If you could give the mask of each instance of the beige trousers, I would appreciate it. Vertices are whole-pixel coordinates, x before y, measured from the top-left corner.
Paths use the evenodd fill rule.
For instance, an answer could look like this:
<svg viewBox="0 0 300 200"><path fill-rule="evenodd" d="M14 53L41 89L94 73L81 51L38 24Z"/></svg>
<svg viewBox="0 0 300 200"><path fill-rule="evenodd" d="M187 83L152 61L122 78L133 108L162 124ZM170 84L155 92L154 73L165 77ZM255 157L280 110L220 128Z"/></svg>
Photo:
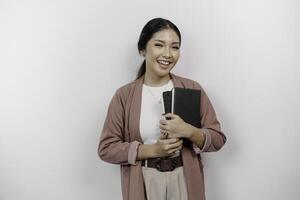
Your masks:
<svg viewBox="0 0 300 200"><path fill-rule="evenodd" d="M142 170L144 178L147 200L187 200L187 192L185 180L183 172L183 167L178 167L172 171L170 172L161 172L154 168L142 167Z"/></svg>

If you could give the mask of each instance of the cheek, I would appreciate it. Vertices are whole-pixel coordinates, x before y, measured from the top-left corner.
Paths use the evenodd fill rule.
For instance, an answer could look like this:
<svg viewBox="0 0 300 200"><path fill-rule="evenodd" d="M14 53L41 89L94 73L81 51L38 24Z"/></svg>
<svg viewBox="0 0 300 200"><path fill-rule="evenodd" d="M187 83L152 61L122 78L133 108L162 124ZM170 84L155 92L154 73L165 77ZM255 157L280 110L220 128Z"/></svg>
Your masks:
<svg viewBox="0 0 300 200"><path fill-rule="evenodd" d="M176 56L177 58L180 54L180 52L181 51L177 50L172 49L172 52L171 52L174 57Z"/></svg>
<svg viewBox="0 0 300 200"><path fill-rule="evenodd" d="M177 60L179 59L180 55L180 53L179 52L175 52L173 57Z"/></svg>
<svg viewBox="0 0 300 200"><path fill-rule="evenodd" d="M149 51L147 55L147 58L150 60L156 60L159 55L159 52L155 51L151 50L153 51Z"/></svg>

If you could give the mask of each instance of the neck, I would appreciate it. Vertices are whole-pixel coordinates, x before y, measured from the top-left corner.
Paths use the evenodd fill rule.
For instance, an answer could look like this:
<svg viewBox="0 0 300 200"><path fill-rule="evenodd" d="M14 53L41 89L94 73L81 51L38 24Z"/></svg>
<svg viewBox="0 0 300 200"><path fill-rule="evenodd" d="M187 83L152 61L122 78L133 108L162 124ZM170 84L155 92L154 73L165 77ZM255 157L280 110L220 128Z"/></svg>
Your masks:
<svg viewBox="0 0 300 200"><path fill-rule="evenodd" d="M170 79L170 75L169 74L165 76L161 77L157 76L153 76L148 73L145 73L144 81L144 85L145 84L149 86L158 87L164 85L168 83Z"/></svg>

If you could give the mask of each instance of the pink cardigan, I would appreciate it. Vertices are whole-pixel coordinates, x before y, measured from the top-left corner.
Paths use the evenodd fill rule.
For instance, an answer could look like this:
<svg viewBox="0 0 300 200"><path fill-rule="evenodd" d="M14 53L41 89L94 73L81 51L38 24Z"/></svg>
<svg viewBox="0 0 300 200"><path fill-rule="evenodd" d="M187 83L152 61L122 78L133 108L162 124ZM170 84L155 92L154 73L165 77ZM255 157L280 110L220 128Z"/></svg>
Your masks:
<svg viewBox="0 0 300 200"><path fill-rule="evenodd" d="M100 140L98 147L98 153L100 158L105 161L110 163L119 164L121 168L121 176L122 194L124 200L146 200L141 164L141 161L136 161L137 150L138 146L142 141L139 128L139 124L141 105L142 88L144 79L144 75L138 79L119 88L113 96L109 105L106 118L104 123ZM216 117L216 115L211 103L205 92L198 82L169 73L175 87L201 89L201 124L203 129L205 129L206 138L204 146L200 152L209 152L218 151L226 143L226 137L220 128L220 124ZM198 158L194 150L184 146L182 149L183 166L189 200L205 200L205 191L203 169L201 158Z"/></svg>

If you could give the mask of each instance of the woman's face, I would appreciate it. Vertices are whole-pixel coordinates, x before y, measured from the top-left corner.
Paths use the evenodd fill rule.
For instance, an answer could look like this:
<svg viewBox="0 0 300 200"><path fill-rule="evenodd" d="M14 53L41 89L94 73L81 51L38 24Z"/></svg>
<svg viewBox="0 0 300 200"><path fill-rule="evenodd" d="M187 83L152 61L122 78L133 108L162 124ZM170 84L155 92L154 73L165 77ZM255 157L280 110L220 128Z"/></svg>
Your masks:
<svg viewBox="0 0 300 200"><path fill-rule="evenodd" d="M180 43L179 38L175 31L171 29L163 29L162 31L156 32L148 42L145 50L141 52L144 56L146 61L146 73L149 73L150 76L156 76L163 77L169 74L172 68L174 67L178 60L180 55Z"/></svg>

